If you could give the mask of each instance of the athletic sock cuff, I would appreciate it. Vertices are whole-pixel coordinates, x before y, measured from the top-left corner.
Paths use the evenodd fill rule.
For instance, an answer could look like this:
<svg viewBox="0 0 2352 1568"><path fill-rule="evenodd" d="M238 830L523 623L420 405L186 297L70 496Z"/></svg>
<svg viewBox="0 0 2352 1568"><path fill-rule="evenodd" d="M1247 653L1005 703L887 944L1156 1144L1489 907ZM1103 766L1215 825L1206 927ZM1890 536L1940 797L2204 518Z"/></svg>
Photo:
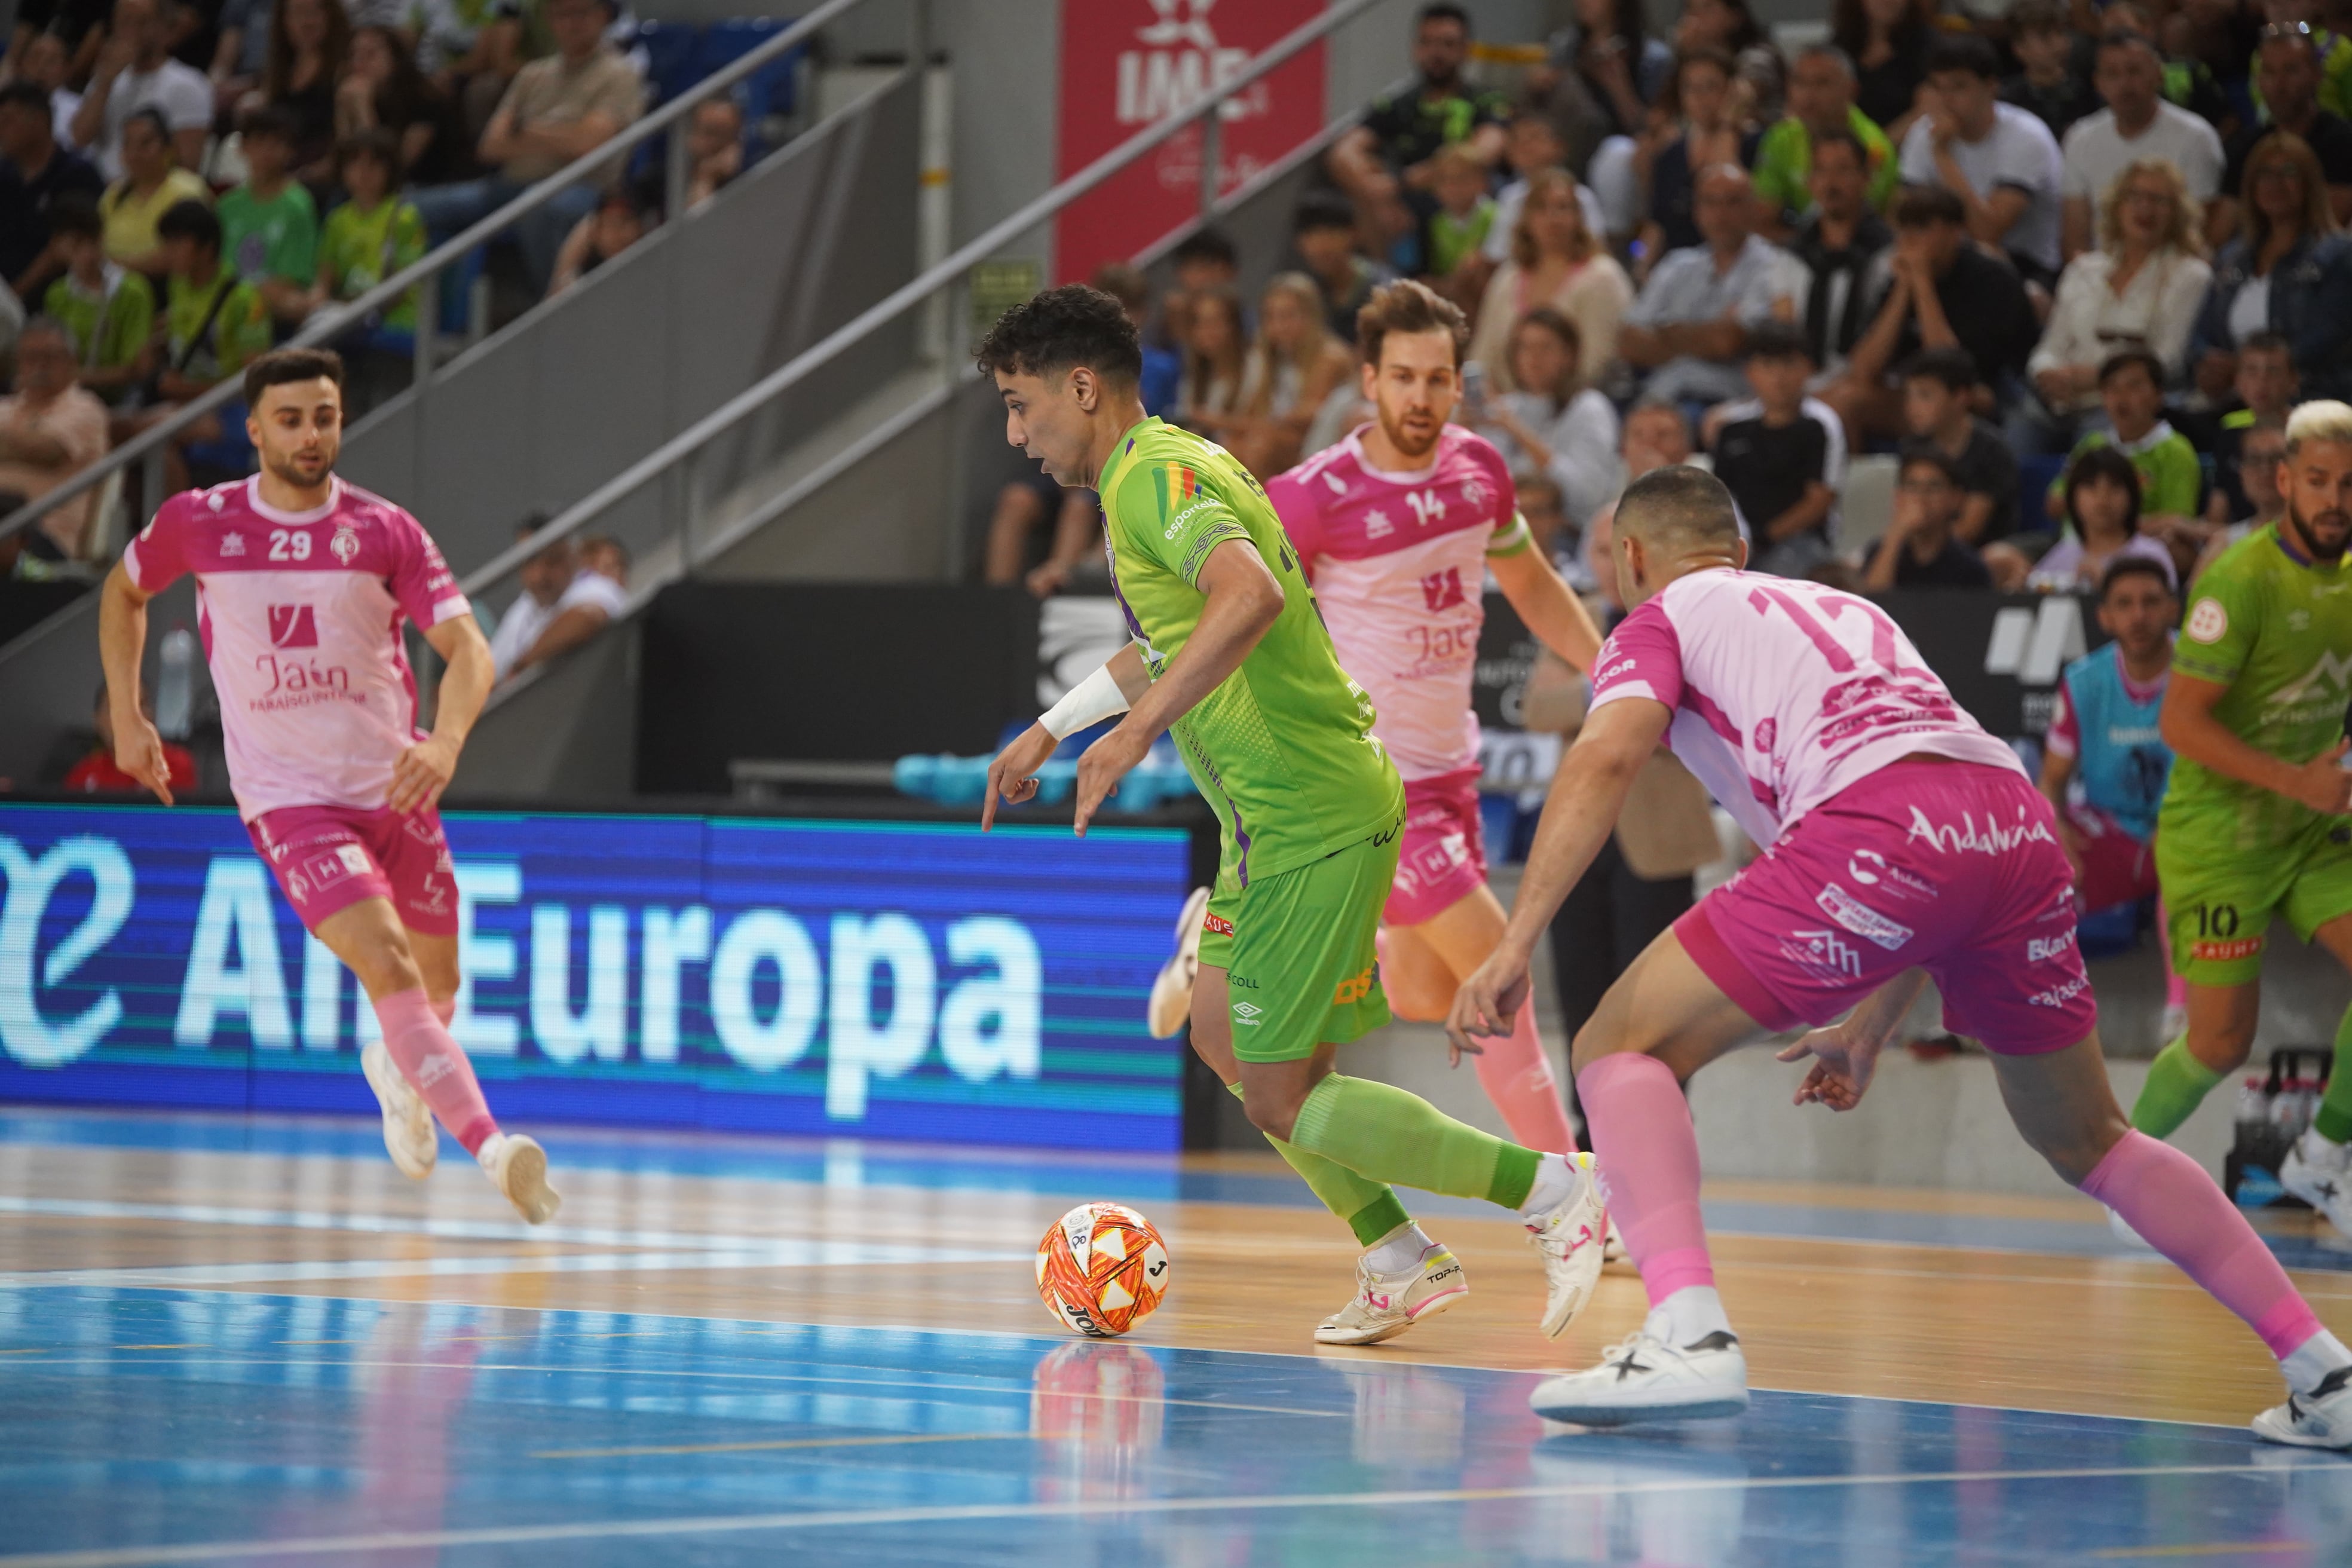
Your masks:
<svg viewBox="0 0 2352 1568"><path fill-rule="evenodd" d="M1384 1188L1377 1198L1361 1209L1348 1217L1348 1222L1360 1246L1369 1248L1394 1231L1412 1223L1411 1215L1392 1191Z"/></svg>
<svg viewBox="0 0 2352 1568"><path fill-rule="evenodd" d="M1505 1141L1497 1149L1488 1195L1489 1201L1516 1212L1526 1203L1540 1168L1541 1153Z"/></svg>
<svg viewBox="0 0 2352 1568"><path fill-rule="evenodd" d="M2352 1107L2323 1102L2315 1114L2312 1127L2322 1138L2337 1144L2352 1142ZM2352 1062L2336 1070L2352 1074Z"/></svg>

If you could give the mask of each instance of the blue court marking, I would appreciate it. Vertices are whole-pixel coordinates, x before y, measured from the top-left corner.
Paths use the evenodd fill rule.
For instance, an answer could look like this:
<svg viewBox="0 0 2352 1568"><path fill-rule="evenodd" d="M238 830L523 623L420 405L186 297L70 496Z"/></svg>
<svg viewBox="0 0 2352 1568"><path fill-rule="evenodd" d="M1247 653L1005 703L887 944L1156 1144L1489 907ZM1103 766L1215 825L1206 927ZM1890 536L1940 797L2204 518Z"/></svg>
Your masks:
<svg viewBox="0 0 2352 1568"><path fill-rule="evenodd" d="M168 1291L89 1289L0 1292L0 1568L125 1568L186 1562L374 1566L386 1561L557 1568L856 1563L1576 1562L1774 1568L1845 1563L2091 1563L2201 1547L2200 1562L2352 1562L2352 1459L2263 1447L2228 1428L1790 1394L1760 1394L1746 1419L1618 1435L1545 1430L1526 1408L1532 1375L1347 1359L1171 1350L1119 1342Z"/></svg>
<svg viewBox="0 0 2352 1568"><path fill-rule="evenodd" d="M710 1136L694 1138L567 1128L549 1135L558 1167L849 1186L903 1186L1126 1201L1139 1206L1184 1200L1312 1209L1312 1194L1290 1175L1183 1168L1177 1157L936 1148L849 1141L821 1142ZM2061 1256L2152 1259L2153 1255L2119 1240L2095 1215L2078 1222L1776 1203L1717 1197L1704 1205L1707 1225L1715 1233ZM383 1158L380 1131L373 1120L200 1114L144 1114L18 1108L0 1111L0 1143L120 1149L181 1150L375 1161ZM2352 1243L2327 1233L2300 1234L2300 1221L2258 1214L2255 1223L2286 1267L2352 1273ZM1476 1201L1415 1193L1409 1205L1420 1215L1495 1218L1499 1211Z"/></svg>

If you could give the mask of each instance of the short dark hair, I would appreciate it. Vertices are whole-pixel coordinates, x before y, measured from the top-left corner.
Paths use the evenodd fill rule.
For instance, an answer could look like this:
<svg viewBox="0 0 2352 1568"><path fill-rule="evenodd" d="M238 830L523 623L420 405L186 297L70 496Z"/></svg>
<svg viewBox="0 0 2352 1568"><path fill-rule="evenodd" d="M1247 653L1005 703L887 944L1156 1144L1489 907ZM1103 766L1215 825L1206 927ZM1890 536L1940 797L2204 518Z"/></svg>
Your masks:
<svg viewBox="0 0 2352 1568"><path fill-rule="evenodd" d="M291 347L269 351L257 357L244 369L242 391L248 408L257 408L265 391L270 386L323 377L331 381L339 389L343 385L344 369L341 356L332 350L306 347Z"/></svg>
<svg viewBox="0 0 2352 1568"><path fill-rule="evenodd" d="M1811 133L1810 143L1812 157L1817 161L1823 148L1832 145L1843 146L1851 150L1858 166L1866 173L1869 165L1867 150L1858 136L1848 126L1837 126L1825 131Z"/></svg>
<svg viewBox="0 0 2352 1568"><path fill-rule="evenodd" d="M2012 37L2031 33L2071 32L2070 18L2060 0L2020 0L2008 16Z"/></svg>
<svg viewBox="0 0 2352 1568"><path fill-rule="evenodd" d="M48 211L48 224L53 236L70 235L79 238L102 239L104 225L94 200L84 193L68 191L53 198Z"/></svg>
<svg viewBox="0 0 2352 1568"><path fill-rule="evenodd" d="M172 143L173 134L168 121L162 109L150 105L134 110L126 117L117 133L118 142L122 131L126 131L132 123L145 123L152 127L158 137L168 146Z"/></svg>
<svg viewBox="0 0 2352 1568"><path fill-rule="evenodd" d="M1202 227L1187 236L1174 246L1170 253L1171 262L1180 267L1187 263L1203 261L1238 268L1239 261L1238 250L1232 239L1221 230L1213 227Z"/></svg>
<svg viewBox="0 0 2352 1568"><path fill-rule="evenodd" d="M2126 48L2141 50L2161 64L2163 56L2153 41L2142 32L2131 27L2121 27L2101 33L2096 42L2095 54L2103 54L2111 49Z"/></svg>
<svg viewBox="0 0 2352 1568"><path fill-rule="evenodd" d="M1454 363L1458 368L1469 337L1468 322L1458 307L1416 279L1402 279L1378 287L1356 314L1356 338L1364 364L1378 366L1386 336L1392 332L1412 333L1437 331L1447 331L1453 339Z"/></svg>
<svg viewBox="0 0 2352 1568"><path fill-rule="evenodd" d="M1473 30L1470 17L1465 6L1448 0L1437 0L1423 6L1416 18L1416 29L1431 21L1453 21L1461 27L1465 37L1470 36Z"/></svg>
<svg viewBox="0 0 2352 1568"><path fill-rule="evenodd" d="M1119 300L1088 285L1072 283L1046 289L1003 312L975 351L975 361L982 373L1046 376L1083 366L1115 383L1132 387L1141 377L1141 352L1139 335Z"/></svg>
<svg viewBox="0 0 2352 1568"><path fill-rule="evenodd" d="M1713 473L1685 463L1654 469L1628 486L1616 506L1614 527L1621 534L1630 531L1651 542L1727 547L1739 537L1738 515L1729 490Z"/></svg>
<svg viewBox="0 0 2352 1568"><path fill-rule="evenodd" d="M392 132L380 125L350 132L339 142L336 148L336 166L339 174L352 162L358 160L374 160L386 169L395 185L402 173L402 159L400 144Z"/></svg>
<svg viewBox="0 0 2352 1568"><path fill-rule="evenodd" d="M2097 591L2098 601L2104 603L2117 584L2130 575L2146 575L2158 582L2168 595L2178 595L2178 589L2173 574L2166 570L2165 564L2147 555L2135 554L2120 554L2111 559L2102 574Z"/></svg>
<svg viewBox="0 0 2352 1568"><path fill-rule="evenodd" d="M2124 486L2130 497L2125 524L2126 533L2136 533L2140 509L2142 487L2138 472L2128 456L2113 446L2105 444L2084 450L2070 461L2063 479L2064 513L2079 538L2083 531L2076 506L2076 491L2088 481L2103 479Z"/></svg>
<svg viewBox="0 0 2352 1568"><path fill-rule="evenodd" d="M163 213L155 225L159 241L188 238L217 253L222 244L222 230L217 216L207 203L194 198L187 198L175 203Z"/></svg>
<svg viewBox="0 0 2352 1568"><path fill-rule="evenodd" d="M48 123L51 110L48 93L31 81L17 79L0 87L0 108L14 106L34 111L41 115L45 123Z"/></svg>
<svg viewBox="0 0 2352 1568"><path fill-rule="evenodd" d="M1338 228L1352 231L1357 226L1354 208L1347 197L1335 191L1315 190L1302 195L1294 212L1293 234Z"/></svg>
<svg viewBox="0 0 2352 1568"><path fill-rule="evenodd" d="M1748 330L1745 358L1769 360L1800 358L1811 362L1811 351L1803 331L1793 323L1767 320Z"/></svg>
<svg viewBox="0 0 2352 1568"><path fill-rule="evenodd" d="M1932 442L1916 441L1905 445L1899 453L1897 475L1915 467L1929 467L1935 468L1954 489L1965 489L1964 482L1957 461Z"/></svg>
<svg viewBox="0 0 2352 1568"><path fill-rule="evenodd" d="M1897 368L1900 381L1917 379L1937 381L1953 394L1966 394L1979 384L1979 376L1973 358L1963 348L1926 349L1910 356Z"/></svg>
<svg viewBox="0 0 2352 1568"><path fill-rule="evenodd" d="M1931 41L1926 53L1925 68L1929 76L1942 72L1964 72L1987 80L1997 79L2000 73L2000 58L1990 40L1975 33L1941 33Z"/></svg>
<svg viewBox="0 0 2352 1568"><path fill-rule="evenodd" d="M263 104L248 110L238 117L238 127L243 139L249 140L256 137L271 138L291 143L298 140L299 125L290 111L274 104Z"/></svg>
<svg viewBox="0 0 2352 1568"><path fill-rule="evenodd" d="M2115 374L2136 365L2145 370L2152 384L2160 392L2166 384L2166 372L2162 359L2147 347L2135 344L2122 348L2105 357L2098 366L2098 383L2103 389Z"/></svg>
<svg viewBox="0 0 2352 1568"><path fill-rule="evenodd" d="M1895 227L1916 229L1940 223L1964 226L1966 220L1966 210L1958 194L1941 185L1905 185L1894 202L1891 215Z"/></svg>
<svg viewBox="0 0 2352 1568"><path fill-rule="evenodd" d="M2239 354L2241 358L2248 352L2274 352L2287 354L2292 361L2292 344L2284 334L2267 329L2247 336L2239 345Z"/></svg>

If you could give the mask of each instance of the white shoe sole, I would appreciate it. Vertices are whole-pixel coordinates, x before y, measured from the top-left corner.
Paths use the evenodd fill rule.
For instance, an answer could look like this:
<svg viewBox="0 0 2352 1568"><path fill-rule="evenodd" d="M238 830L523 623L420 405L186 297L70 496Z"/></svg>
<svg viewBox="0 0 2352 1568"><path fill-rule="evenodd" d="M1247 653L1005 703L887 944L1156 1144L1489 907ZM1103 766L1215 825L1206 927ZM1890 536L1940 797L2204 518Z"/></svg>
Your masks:
<svg viewBox="0 0 2352 1568"><path fill-rule="evenodd" d="M2326 1437L2296 1434L2292 1427L2280 1415L2284 1405L2261 1413L2249 1423L2250 1430L2260 1438L2279 1445L2333 1451L2352 1450L2352 1432L2339 1437Z"/></svg>
<svg viewBox="0 0 2352 1568"><path fill-rule="evenodd" d="M386 1150L396 1168L409 1179L422 1181L429 1176L437 1163L437 1140L428 1109L404 1078L381 1040L363 1047L361 1063L364 1078L380 1103Z"/></svg>
<svg viewBox="0 0 2352 1568"><path fill-rule="evenodd" d="M1589 1395L1563 1390L1554 1391L1549 1384L1539 1386L1529 1401L1534 1413L1544 1419L1585 1426L1614 1427L1644 1424L1727 1418L1742 1415L1750 1404L1746 1386L1688 1385L1661 1392L1640 1402L1595 1400Z"/></svg>
<svg viewBox="0 0 2352 1568"><path fill-rule="evenodd" d="M1148 1005L1147 1031L1154 1038L1172 1038L1182 1031L1187 1022L1198 969L1198 952L1211 889L1198 888L1188 897L1176 929L1176 949L1155 978Z"/></svg>
<svg viewBox="0 0 2352 1568"><path fill-rule="evenodd" d="M562 1199L549 1183L547 1160L543 1149L526 1135L509 1135L509 1151L498 1173L498 1186L525 1221L534 1226L547 1224L559 1213Z"/></svg>
<svg viewBox="0 0 2352 1568"><path fill-rule="evenodd" d="M1426 1300L1400 1319L1367 1331L1326 1331L1319 1326L1313 1336L1316 1343L1344 1346L1361 1346L1383 1342L1400 1336L1422 1321L1443 1312L1467 1296L1469 1291L1466 1282Z"/></svg>

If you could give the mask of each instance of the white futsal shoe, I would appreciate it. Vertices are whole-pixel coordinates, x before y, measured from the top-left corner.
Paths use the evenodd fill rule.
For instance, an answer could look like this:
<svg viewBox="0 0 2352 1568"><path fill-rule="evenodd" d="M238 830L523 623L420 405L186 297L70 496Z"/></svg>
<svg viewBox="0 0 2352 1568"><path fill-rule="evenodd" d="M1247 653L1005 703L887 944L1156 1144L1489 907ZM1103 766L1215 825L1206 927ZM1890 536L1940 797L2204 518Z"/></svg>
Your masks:
<svg viewBox="0 0 2352 1568"><path fill-rule="evenodd" d="M483 1143L476 1156L478 1163L525 1221L534 1226L548 1223L557 1215L562 1199L549 1181L547 1158L541 1146L527 1135L497 1133Z"/></svg>
<svg viewBox="0 0 2352 1568"><path fill-rule="evenodd" d="M1148 1033L1154 1038L1171 1038L1181 1032L1187 1021L1199 965L1198 954L1211 889L1204 887L1194 889L1183 907L1176 930L1176 949L1155 978L1148 1004Z"/></svg>
<svg viewBox="0 0 2352 1568"><path fill-rule="evenodd" d="M2250 1424L2255 1435L2269 1441L2290 1446L2352 1450L2352 1366L2332 1371L2309 1394L2291 1394L2284 1404L2259 1414Z"/></svg>
<svg viewBox="0 0 2352 1568"><path fill-rule="evenodd" d="M404 1175L419 1182L429 1176L437 1162L437 1137L430 1110L399 1069L383 1041L377 1040L366 1045L362 1053L362 1074L380 1103L385 1147L396 1168Z"/></svg>
<svg viewBox="0 0 2352 1568"><path fill-rule="evenodd" d="M2322 1214L2339 1233L2352 1237L2352 1146L2333 1143L2308 1128L2291 1148L2282 1163L2279 1178L2282 1186Z"/></svg>
<svg viewBox="0 0 2352 1568"><path fill-rule="evenodd" d="M1368 1258L1360 1258L1357 1268L1357 1293L1344 1309L1323 1321L1313 1332L1315 1342L1338 1345L1369 1345L1400 1336L1418 1321L1445 1310L1468 1294L1466 1277L1456 1258L1441 1243L1426 1246L1412 1268L1384 1276L1370 1268Z"/></svg>
<svg viewBox="0 0 2352 1568"><path fill-rule="evenodd" d="M1675 1347L1643 1328L1604 1351L1601 1363L1593 1368L1548 1378L1529 1398L1532 1410L1545 1419L1590 1426L1615 1426L1643 1423L1728 1417L1743 1413L1748 1405L1744 1357L1736 1336L1718 1330L1686 1346Z"/></svg>
<svg viewBox="0 0 2352 1568"><path fill-rule="evenodd" d="M1602 1267L1609 1229L1608 1217L1594 1173L1593 1156L1588 1152L1563 1156L1577 1178L1572 1192L1549 1210L1524 1221L1532 1244L1543 1258L1547 1285L1547 1302L1540 1326L1547 1337L1557 1338L1591 1302Z"/></svg>

